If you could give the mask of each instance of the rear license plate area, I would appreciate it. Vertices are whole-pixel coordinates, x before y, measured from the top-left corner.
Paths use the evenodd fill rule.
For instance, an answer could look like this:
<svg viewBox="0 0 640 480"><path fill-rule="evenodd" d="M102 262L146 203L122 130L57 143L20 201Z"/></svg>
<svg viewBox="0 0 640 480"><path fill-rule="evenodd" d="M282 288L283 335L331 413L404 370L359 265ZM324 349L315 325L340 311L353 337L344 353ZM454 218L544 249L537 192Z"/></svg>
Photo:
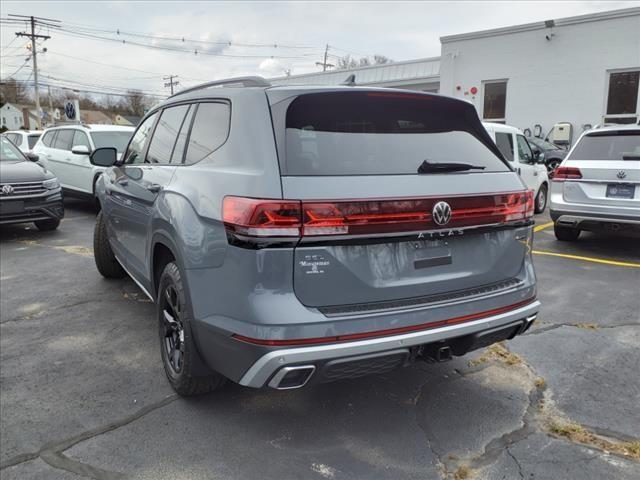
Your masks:
<svg viewBox="0 0 640 480"><path fill-rule="evenodd" d="M4 215L11 214L20 213L24 211L24 201L2 201L0 204L0 214Z"/></svg>
<svg viewBox="0 0 640 480"><path fill-rule="evenodd" d="M633 199L635 194L635 185L631 184L608 184L606 191L606 197L610 198L614 198Z"/></svg>

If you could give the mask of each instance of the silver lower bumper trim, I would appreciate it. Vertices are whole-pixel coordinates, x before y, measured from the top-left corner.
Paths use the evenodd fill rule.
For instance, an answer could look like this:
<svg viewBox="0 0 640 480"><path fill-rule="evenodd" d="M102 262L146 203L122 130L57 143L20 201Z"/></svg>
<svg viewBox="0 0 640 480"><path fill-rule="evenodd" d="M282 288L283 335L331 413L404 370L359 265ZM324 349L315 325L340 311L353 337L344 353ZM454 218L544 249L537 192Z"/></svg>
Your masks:
<svg viewBox="0 0 640 480"><path fill-rule="evenodd" d="M275 350L268 353L259 358L247 371L239 381L241 385L257 388L262 387L273 374L284 366L345 357L426 344L450 338L479 332L511 323L518 320L532 321L537 314L541 304L536 300L528 305L496 315L464 323L397 335L349 342Z"/></svg>
<svg viewBox="0 0 640 480"><path fill-rule="evenodd" d="M579 226L583 222L599 222L615 224L619 224L640 225L640 220L620 219L613 218L609 217L587 216L573 215L561 215L555 222L561 225L566 225Z"/></svg>

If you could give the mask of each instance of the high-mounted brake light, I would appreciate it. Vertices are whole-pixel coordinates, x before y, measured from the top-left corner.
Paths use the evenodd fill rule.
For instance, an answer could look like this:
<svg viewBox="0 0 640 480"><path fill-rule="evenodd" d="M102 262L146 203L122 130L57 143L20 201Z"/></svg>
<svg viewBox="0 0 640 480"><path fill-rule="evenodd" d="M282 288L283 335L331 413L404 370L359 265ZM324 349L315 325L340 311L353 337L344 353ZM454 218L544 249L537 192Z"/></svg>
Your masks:
<svg viewBox="0 0 640 480"><path fill-rule="evenodd" d="M533 190L516 192L470 196L417 198L382 200L318 201L256 199L228 196L223 201L223 220L228 230L244 236L259 237L312 237L338 235L364 235L437 230L502 224L530 219L533 215L534 207ZM437 224L431 215L435 204L443 201L450 206L451 213L449 222Z"/></svg>
<svg viewBox="0 0 640 480"><path fill-rule="evenodd" d="M558 167L555 171L553 176L552 181L559 182L572 179L581 179L582 175L580 169L575 167Z"/></svg>

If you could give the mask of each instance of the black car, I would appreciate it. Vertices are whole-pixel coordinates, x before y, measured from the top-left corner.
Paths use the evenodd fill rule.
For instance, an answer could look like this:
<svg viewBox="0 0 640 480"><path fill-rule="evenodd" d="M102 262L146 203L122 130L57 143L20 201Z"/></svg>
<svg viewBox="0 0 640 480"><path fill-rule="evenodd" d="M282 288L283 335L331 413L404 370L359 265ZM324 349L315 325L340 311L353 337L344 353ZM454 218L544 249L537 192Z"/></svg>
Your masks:
<svg viewBox="0 0 640 480"><path fill-rule="evenodd" d="M539 152L544 153L544 160L548 171L551 172L555 170L566 156L567 150L563 149L557 145L536 137L528 137L527 139L534 153Z"/></svg>
<svg viewBox="0 0 640 480"><path fill-rule="evenodd" d="M2 137L0 141L0 225L15 223L34 222L38 229L45 231L57 229L64 214L61 188L55 175L37 162L37 155L31 154L24 154L6 138Z"/></svg>

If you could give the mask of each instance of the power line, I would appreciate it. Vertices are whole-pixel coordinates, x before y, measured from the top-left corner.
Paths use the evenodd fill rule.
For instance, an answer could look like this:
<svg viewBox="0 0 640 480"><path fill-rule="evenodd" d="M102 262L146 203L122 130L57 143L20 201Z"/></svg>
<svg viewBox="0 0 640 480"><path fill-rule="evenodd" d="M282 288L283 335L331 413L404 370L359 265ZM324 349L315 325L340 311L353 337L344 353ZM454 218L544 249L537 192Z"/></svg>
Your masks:
<svg viewBox="0 0 640 480"><path fill-rule="evenodd" d="M178 75L170 75L166 77L163 77L163 80L168 80L168 82L164 83L164 87L170 87L170 91L172 96L174 93L174 86L176 86L180 84L179 80L174 80L174 78L178 78Z"/></svg>
<svg viewBox="0 0 640 480"><path fill-rule="evenodd" d="M123 97L129 97L138 95L138 93L121 93L109 92L93 90L83 89L72 86L53 84L45 82L40 82L41 85L59 89L64 90L71 90L75 92L92 93L96 94L116 96ZM163 99L167 97L163 95L149 94L145 94L146 96L158 98ZM34 86L33 85L34 82L24 82L28 85Z"/></svg>

